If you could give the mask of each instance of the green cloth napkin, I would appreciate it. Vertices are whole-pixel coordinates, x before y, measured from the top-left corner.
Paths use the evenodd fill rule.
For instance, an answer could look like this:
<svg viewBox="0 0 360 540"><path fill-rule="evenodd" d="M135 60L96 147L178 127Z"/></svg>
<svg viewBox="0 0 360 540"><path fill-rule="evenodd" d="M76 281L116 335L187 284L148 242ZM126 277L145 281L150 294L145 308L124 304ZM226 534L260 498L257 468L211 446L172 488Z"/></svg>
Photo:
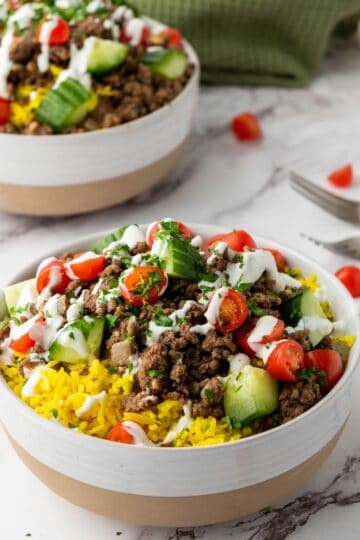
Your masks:
<svg viewBox="0 0 360 540"><path fill-rule="evenodd" d="M301 86L308 82L322 59L330 35L337 25L346 18L360 14L360 0L135 0L136 4L143 13L180 29L197 51L201 60L203 81L215 83L293 86Z"/></svg>

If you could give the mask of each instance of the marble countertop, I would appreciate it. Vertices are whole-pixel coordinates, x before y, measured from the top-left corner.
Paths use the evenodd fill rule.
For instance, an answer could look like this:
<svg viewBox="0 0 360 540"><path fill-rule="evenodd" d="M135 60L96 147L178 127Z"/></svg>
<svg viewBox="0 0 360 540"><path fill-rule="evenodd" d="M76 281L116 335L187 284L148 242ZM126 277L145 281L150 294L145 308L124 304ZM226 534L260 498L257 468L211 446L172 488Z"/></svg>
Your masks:
<svg viewBox="0 0 360 540"><path fill-rule="evenodd" d="M356 232L356 227L342 222L320 210L292 191L288 181L288 169L305 170L318 181L334 168L350 160L360 172L359 136L360 132L360 50L349 46L332 48L318 76L309 88L297 90L206 87L202 89L197 123L186 152L170 175L150 191L126 204L90 215L51 219L14 216L0 213L0 286L22 265L78 235L116 227L127 222L145 222L169 215L182 220L233 226L295 246L333 271L348 261L317 247L301 237L300 233L311 234L325 240ZM359 539L360 522L360 437L358 428L360 421L360 374L355 383L353 413L333 454L314 477L289 499L281 502L269 512L261 512L240 521L215 526L192 529L154 529L132 526L91 514L68 503L49 491L26 469L12 451L4 433L0 430L0 503L3 509L0 516L0 537L4 540L20 540L28 538L35 540L106 540L120 537L125 540L155 539L160 540L196 539L217 540L232 538L244 540L306 540ZM239 144L230 134L228 124L233 115L246 110L253 111L259 116L264 132L264 139L259 144Z"/></svg>

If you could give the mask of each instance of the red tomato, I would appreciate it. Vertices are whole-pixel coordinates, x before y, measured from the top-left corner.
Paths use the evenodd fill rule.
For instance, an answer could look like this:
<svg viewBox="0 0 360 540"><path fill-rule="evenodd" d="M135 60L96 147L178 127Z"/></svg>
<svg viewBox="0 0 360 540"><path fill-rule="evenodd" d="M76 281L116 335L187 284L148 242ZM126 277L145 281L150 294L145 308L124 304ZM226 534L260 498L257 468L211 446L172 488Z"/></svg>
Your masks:
<svg viewBox="0 0 360 540"><path fill-rule="evenodd" d="M111 441L116 442L127 444L134 444L135 442L133 435L123 426L122 422L119 422L118 424L111 429L107 436L107 439Z"/></svg>
<svg viewBox="0 0 360 540"><path fill-rule="evenodd" d="M253 320L249 320L246 324L239 329L235 334L236 340L242 351L251 357L254 357L255 351L251 347L248 342L248 338L255 326L255 322Z"/></svg>
<svg viewBox="0 0 360 540"><path fill-rule="evenodd" d="M325 392L329 391L338 381L341 377L344 371L344 366L341 358L338 352L334 350L318 349L310 352L305 355L305 367L315 367L322 370L326 373L327 382L327 386L320 388Z"/></svg>
<svg viewBox="0 0 360 540"><path fill-rule="evenodd" d="M246 319L248 314L248 309L245 297L240 293L232 289L228 289L228 290L224 297L222 298L217 319L215 326L219 332L225 333L233 331L241 326ZM210 301L210 303L215 300L216 292Z"/></svg>
<svg viewBox="0 0 360 540"><path fill-rule="evenodd" d="M126 271L120 281L120 291L127 302L135 306L142 306L146 303L154 303L166 290L168 283L168 277L162 270L154 266L142 266Z"/></svg>
<svg viewBox="0 0 360 540"><path fill-rule="evenodd" d="M283 271L286 266L286 260L284 256L278 250L274 249L267 248L264 250L271 252L273 255L279 272L283 272Z"/></svg>
<svg viewBox="0 0 360 540"><path fill-rule="evenodd" d="M148 27L145 26L142 31L142 32L139 45L144 48L146 48L149 46L151 37L151 33ZM131 39L131 37L127 35L126 30L121 30L120 35L120 41L126 43L130 43Z"/></svg>
<svg viewBox="0 0 360 540"><path fill-rule="evenodd" d="M354 173L353 168L351 164L348 164L334 171L327 177L329 182L336 187L344 188L349 187L352 183L354 179Z"/></svg>
<svg viewBox="0 0 360 540"><path fill-rule="evenodd" d="M177 48L181 49L183 46L183 39L181 34L177 29L171 28L166 28L159 33L159 35L166 38L167 40L167 44L169 48Z"/></svg>
<svg viewBox="0 0 360 540"><path fill-rule="evenodd" d="M297 381L297 377L296 374L298 370L304 367L304 351L300 344L293 340L289 339L277 344L269 356L266 366L267 371L275 378L282 381L293 382Z"/></svg>
<svg viewBox="0 0 360 540"><path fill-rule="evenodd" d="M66 20L59 17L57 23L55 27L51 32L49 42L50 46L59 45L63 45L68 43L70 38L70 34L71 32L70 27ZM44 22L47 22L45 18L42 23L40 23L37 29L36 38L36 43L41 43L41 34Z"/></svg>
<svg viewBox="0 0 360 540"><path fill-rule="evenodd" d="M231 128L233 133L237 139L245 141L254 141L260 139L262 135L261 129L258 120L255 115L249 112L248 112L237 115L233 118L231 124Z"/></svg>
<svg viewBox="0 0 360 540"><path fill-rule="evenodd" d="M146 241L151 248L155 240L155 233L161 230L161 225L160 221L150 225L148 228L146 235ZM186 225L181 222L174 221L173 223L176 223L178 227L179 231L184 238L191 238L194 236L192 232Z"/></svg>
<svg viewBox="0 0 360 540"><path fill-rule="evenodd" d="M55 293L62 294L65 292L66 288L70 281L70 279L66 271L65 265L60 260L56 259L52 259L44 266L39 268L37 272L36 279L36 288L39 294L46 288L50 286L51 291Z"/></svg>
<svg viewBox="0 0 360 540"><path fill-rule="evenodd" d="M242 252L245 247L256 248L256 244L254 240L246 231L242 230L234 230L229 233L225 233L216 235L209 239L205 247L208 251L214 247L217 242L224 242L234 251L238 252Z"/></svg>
<svg viewBox="0 0 360 540"><path fill-rule="evenodd" d="M339 269L335 273L335 275L343 284L349 291L353 297L360 297L360 269L357 267L349 265L350 266L345 266Z"/></svg>
<svg viewBox="0 0 360 540"><path fill-rule="evenodd" d="M8 100L4 98L0 97L0 125L4 125L5 124L9 121L11 112L11 101Z"/></svg>
<svg viewBox="0 0 360 540"><path fill-rule="evenodd" d="M46 320L43 316L39 316L32 320L33 324L28 332L25 333L16 340L12 340L9 346L10 348L19 353L23 354L27 353L30 349L36 345L36 340L31 335L31 330L37 325L46 325Z"/></svg>
<svg viewBox="0 0 360 540"><path fill-rule="evenodd" d="M97 279L106 266L106 257L102 255L97 255L94 253L94 257L84 260L77 262L81 255L77 256L71 261L67 264L71 270L76 276L79 279L83 281L92 281Z"/></svg>
<svg viewBox="0 0 360 540"><path fill-rule="evenodd" d="M271 333L267 335L263 336L262 341L261 339L261 344L265 344L278 341L282 339L284 335L284 333L285 325L283 320L279 319L276 323Z"/></svg>

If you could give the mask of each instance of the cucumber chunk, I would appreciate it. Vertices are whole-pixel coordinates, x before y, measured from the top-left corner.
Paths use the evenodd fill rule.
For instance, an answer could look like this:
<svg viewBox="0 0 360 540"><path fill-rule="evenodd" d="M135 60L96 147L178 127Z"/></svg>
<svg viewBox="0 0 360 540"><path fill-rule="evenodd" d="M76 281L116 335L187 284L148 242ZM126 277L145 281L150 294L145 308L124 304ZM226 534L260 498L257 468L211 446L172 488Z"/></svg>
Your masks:
<svg viewBox="0 0 360 540"><path fill-rule="evenodd" d="M55 131L60 132L66 128L81 122L86 115L89 102L92 94L79 82L71 78L62 81L58 87L50 90L46 95L39 107L35 112L36 118L43 123L50 125Z"/></svg>
<svg viewBox="0 0 360 540"><path fill-rule="evenodd" d="M322 309L320 303L309 288L306 288L283 304L280 310L282 317L288 325L295 327L303 317L315 317L328 320ZM329 333L323 331L319 328L309 330L309 339L312 346L314 347Z"/></svg>
<svg viewBox="0 0 360 540"><path fill-rule="evenodd" d="M125 59L129 51L129 47L123 43L97 38L95 38L93 47L88 62L87 71L92 74L97 75L105 74L111 71L120 65Z"/></svg>
<svg viewBox="0 0 360 540"><path fill-rule="evenodd" d="M86 317L72 322L64 326L57 335L50 346L48 359L66 363L75 363L83 361L89 361L98 358L102 341L105 323L104 317Z"/></svg>
<svg viewBox="0 0 360 540"><path fill-rule="evenodd" d="M273 413L278 408L279 402L279 393L277 381L264 369L247 365L238 372L230 375L225 385L224 402L224 406L225 412L232 422L240 423L242 425L249 423L251 421Z"/></svg>
<svg viewBox="0 0 360 540"><path fill-rule="evenodd" d="M171 235L161 240L156 240L159 244L158 250L158 255L162 268L169 276L181 279L194 281L199 279L200 273L204 270L201 258L197 249L191 245L189 239Z"/></svg>
<svg viewBox="0 0 360 540"><path fill-rule="evenodd" d="M146 65L155 73L169 79L176 79L182 76L186 68L188 62L188 58L187 54L180 50L174 49L169 50L163 49L165 50L158 50L146 52L141 58L140 61Z"/></svg>
<svg viewBox="0 0 360 540"><path fill-rule="evenodd" d="M34 288L34 298L35 296L35 279L28 279L30 280L23 281L10 286L4 289L4 293L5 297L6 305L9 312L19 307L19 302L21 298L22 294L26 288ZM30 290L29 293L30 296Z"/></svg>

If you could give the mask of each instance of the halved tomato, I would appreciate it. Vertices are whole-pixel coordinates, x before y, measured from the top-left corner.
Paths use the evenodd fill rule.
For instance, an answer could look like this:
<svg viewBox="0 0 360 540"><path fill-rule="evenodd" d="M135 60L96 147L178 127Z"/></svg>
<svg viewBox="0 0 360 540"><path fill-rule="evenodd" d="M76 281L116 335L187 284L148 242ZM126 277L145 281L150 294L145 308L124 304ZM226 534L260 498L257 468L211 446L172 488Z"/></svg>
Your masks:
<svg viewBox="0 0 360 540"><path fill-rule="evenodd" d="M135 444L135 440L133 436L128 429L124 426L122 422L120 422L112 428L108 434L106 438L111 441L116 442L118 442L126 444Z"/></svg>
<svg viewBox="0 0 360 540"><path fill-rule="evenodd" d="M70 261L67 265L77 278L83 281L92 281L97 279L106 266L106 257L102 255L98 255L92 252L89 252L84 254L80 254Z"/></svg>
<svg viewBox="0 0 360 540"><path fill-rule="evenodd" d="M353 297L360 297L360 268L350 265L341 268L336 271L335 275L343 284L349 291Z"/></svg>
<svg viewBox="0 0 360 540"><path fill-rule="evenodd" d="M157 267L153 266L141 266L143 267L132 268L126 271L121 277L119 287L124 299L129 303L135 306L142 306L147 303L154 303L165 291L168 285L168 279L167 274Z"/></svg>
<svg viewBox="0 0 360 540"><path fill-rule="evenodd" d="M305 356L305 367L315 367L325 372L327 381L327 385L321 387L322 391L325 392L329 391L338 381L341 377L344 371L344 366L341 357L337 351L329 349L319 349L308 352Z"/></svg>
<svg viewBox="0 0 360 540"><path fill-rule="evenodd" d="M59 260L54 258L50 258L47 263L46 261L39 266L36 277L36 288L39 294L47 287L51 292L61 294L65 292L67 286L71 280L67 273L64 263Z"/></svg>
<svg viewBox="0 0 360 540"><path fill-rule="evenodd" d="M183 46L183 39L181 34L177 29L173 28L167 28L161 31L160 31L159 35L166 38L167 42L167 46L170 48L177 48L181 49Z"/></svg>
<svg viewBox="0 0 360 540"><path fill-rule="evenodd" d="M155 240L155 233L159 232L162 228L161 226L161 222L155 222L148 227L146 235L146 241L151 248ZM193 233L184 223L176 221L171 221L181 234L185 238L193 238Z"/></svg>
<svg viewBox="0 0 360 540"><path fill-rule="evenodd" d="M290 339L277 343L268 358L266 365L267 371L275 378L282 381L290 382L294 382L298 380L296 373L304 367L304 351L300 344L293 340Z"/></svg>
<svg viewBox="0 0 360 540"><path fill-rule="evenodd" d="M16 352L21 354L25 354L36 345L37 341L32 334L32 332L36 326L44 326L46 323L46 319L42 316L37 316L32 319L26 323L26 330L24 334L18 338L10 342L9 347Z"/></svg>
<svg viewBox="0 0 360 540"><path fill-rule="evenodd" d="M234 331L242 325L248 316L248 309L245 297L240 293L231 288L227 289L223 288L215 292L210 300L207 313L211 313L213 306L216 312L216 321L210 320L208 321L213 323L218 331L225 333Z"/></svg>
<svg viewBox="0 0 360 540"><path fill-rule="evenodd" d="M275 249L267 248L265 248L265 250L271 252L274 257L276 263L277 269L279 272L283 272L283 271L287 264L286 261L285 257L282 254L282 253Z"/></svg>
<svg viewBox="0 0 360 540"><path fill-rule="evenodd" d="M58 17L56 25L51 31L49 39L47 40L50 46L67 44L69 41L71 32L70 27L68 23L64 18ZM45 18L39 25L37 29L36 38L36 43L41 43L41 36L43 28L44 23L50 22Z"/></svg>
<svg viewBox="0 0 360 540"><path fill-rule="evenodd" d="M256 248L256 244L254 239L246 231L242 230L234 230L229 233L218 234L210 238L207 242L205 248L208 251L215 247L216 243L220 242L224 242L234 251L239 252L243 252L245 247Z"/></svg>

